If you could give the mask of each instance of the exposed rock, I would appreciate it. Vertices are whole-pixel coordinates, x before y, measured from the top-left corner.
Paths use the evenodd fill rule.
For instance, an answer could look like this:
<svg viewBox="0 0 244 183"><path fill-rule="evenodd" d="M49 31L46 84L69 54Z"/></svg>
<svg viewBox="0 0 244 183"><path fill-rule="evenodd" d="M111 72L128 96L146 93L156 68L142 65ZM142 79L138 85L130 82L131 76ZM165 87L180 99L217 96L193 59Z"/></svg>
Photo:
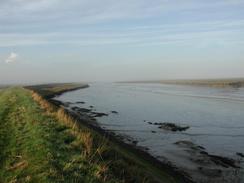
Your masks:
<svg viewBox="0 0 244 183"><path fill-rule="evenodd" d="M156 133L156 131L151 131L152 133Z"/></svg>
<svg viewBox="0 0 244 183"><path fill-rule="evenodd" d="M184 147L190 147L188 148L197 147L199 146L196 146L193 142L185 140L183 140L175 142L175 144L180 145Z"/></svg>
<svg viewBox="0 0 244 183"><path fill-rule="evenodd" d="M174 131L184 131L190 128L189 126L180 126L173 123L169 123L168 122L164 123L156 123L161 126L158 127L165 130Z"/></svg>
<svg viewBox="0 0 244 183"><path fill-rule="evenodd" d="M94 117L99 117L108 116L108 114L100 112L91 112L91 116Z"/></svg>
<svg viewBox="0 0 244 183"><path fill-rule="evenodd" d="M220 169L208 168L204 167L200 167L198 168L201 172L202 173L208 176L213 177L220 177L222 174L222 170Z"/></svg>
<svg viewBox="0 0 244 183"><path fill-rule="evenodd" d="M111 113L115 114L119 114L118 113L117 111L111 111Z"/></svg>
<svg viewBox="0 0 244 183"><path fill-rule="evenodd" d="M58 100L52 99L49 100L54 104L58 106L64 106L64 103Z"/></svg>
<svg viewBox="0 0 244 183"><path fill-rule="evenodd" d="M86 113L91 112L91 109L81 108L80 107L78 111L81 112L85 112Z"/></svg>
<svg viewBox="0 0 244 183"><path fill-rule="evenodd" d="M214 165L220 168L230 168L228 167L235 168L240 168L237 161L233 159L216 155L212 155L205 151L204 152L204 147L200 146L197 145L190 141L187 141L183 140L175 143L175 144L180 146L186 148L186 151L189 152L190 156L190 160L200 165L205 165L207 167L214 166ZM216 171L212 169L211 170L207 170L204 172L211 171Z"/></svg>
<svg viewBox="0 0 244 183"><path fill-rule="evenodd" d="M78 102L75 103L77 104L84 104L86 103L82 101L78 101Z"/></svg>
<svg viewBox="0 0 244 183"><path fill-rule="evenodd" d="M152 124L156 125L162 125L164 123L160 123L156 122Z"/></svg>
<svg viewBox="0 0 244 183"><path fill-rule="evenodd" d="M77 111L81 108L75 106L75 107L70 108L75 111Z"/></svg>
<svg viewBox="0 0 244 183"><path fill-rule="evenodd" d="M171 131L184 131L190 128L189 126L184 126L176 125L175 123L165 122L161 123L157 122L154 123L147 121L148 124L153 125L151 124L159 126L158 128ZM144 122L146 122L145 119Z"/></svg>
<svg viewBox="0 0 244 183"><path fill-rule="evenodd" d="M87 113L91 112L91 109L82 108L78 107L75 106L75 107L70 108L75 111L83 113Z"/></svg>
<svg viewBox="0 0 244 183"><path fill-rule="evenodd" d="M206 149L202 146L198 146L200 145L196 146L201 149L205 150Z"/></svg>
<svg viewBox="0 0 244 183"><path fill-rule="evenodd" d="M135 140L131 142L134 144L135 145L139 142Z"/></svg>
<svg viewBox="0 0 244 183"><path fill-rule="evenodd" d="M90 117L90 120L95 121L97 120L93 117Z"/></svg>
<svg viewBox="0 0 244 183"><path fill-rule="evenodd" d="M211 159L211 160L217 164L227 168L229 167L236 168L240 168L237 164L236 166L236 161L233 159L225 157L214 155L208 155Z"/></svg>
<svg viewBox="0 0 244 183"><path fill-rule="evenodd" d="M244 154L239 152L238 152L235 154L241 157L244 158Z"/></svg>
<svg viewBox="0 0 244 183"><path fill-rule="evenodd" d="M69 102L67 102L63 103L64 108L65 107L69 107L71 105L69 104L73 104Z"/></svg>

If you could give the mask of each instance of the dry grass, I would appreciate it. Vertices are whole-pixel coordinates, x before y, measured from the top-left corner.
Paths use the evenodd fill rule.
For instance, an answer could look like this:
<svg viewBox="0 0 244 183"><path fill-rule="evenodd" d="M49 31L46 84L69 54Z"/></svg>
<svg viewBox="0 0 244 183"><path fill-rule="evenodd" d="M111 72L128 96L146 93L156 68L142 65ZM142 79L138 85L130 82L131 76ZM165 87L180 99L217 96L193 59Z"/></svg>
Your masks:
<svg viewBox="0 0 244 183"><path fill-rule="evenodd" d="M95 176L99 179L104 182L106 182L107 178L108 178L107 173L109 166L108 168L108 164L104 163L100 163L102 164L98 165L97 171L95 172Z"/></svg>
<svg viewBox="0 0 244 183"><path fill-rule="evenodd" d="M69 147L81 152L80 153L77 158L77 163L75 160L70 162L71 163L66 163L64 170L67 171L72 170L76 165L80 168L79 161L86 161L87 164L92 167L93 172L93 176L101 182L110 182L113 180L112 182L156 182L152 176L163 177L164 182L176 182L167 180L173 180L165 174L161 174L163 171L156 169L149 164L143 160L138 160L138 157L126 150L120 148L116 145L112 144L106 137L102 137L94 131L84 126L67 113L64 108L60 107L58 108L50 103L45 99L38 94L39 93L32 92L32 97L41 107L45 112L53 118L56 118L61 125L62 126L67 127L66 132L74 136L75 139L69 144ZM137 159L137 163L136 162L132 159ZM158 172L154 172L155 169Z"/></svg>
<svg viewBox="0 0 244 183"><path fill-rule="evenodd" d="M82 128L78 125L79 123L68 114L67 113L64 108L60 107L59 109L55 109L55 107L42 97L38 94L32 91L32 96L34 100L35 101L40 105L42 109L45 109L48 113L50 115L56 117L56 119L64 125L70 128L70 133L76 137L76 141L72 144L75 146L82 146L82 150L81 155L89 160L90 164L93 161L96 156L103 162L102 155L108 148L107 143L108 145L108 140L104 138L103 138L102 142L95 146L94 143L93 135L90 131L81 129ZM104 178L104 176L101 176L107 168L105 168L104 164L103 166L101 165L97 174L98 175Z"/></svg>
<svg viewBox="0 0 244 183"><path fill-rule="evenodd" d="M32 96L33 100L37 102L41 107L43 109L47 111L49 115L54 116L60 121L62 122L69 127L70 127L74 130L78 127L77 124L76 120L74 120L71 116L67 114L63 108L61 107L58 109L56 109L56 107L50 103L45 99L41 96L33 91L32 92Z"/></svg>
<svg viewBox="0 0 244 183"><path fill-rule="evenodd" d="M32 92L32 96L33 98L41 107L47 111L49 115L55 116L58 120L59 121L63 123L62 125L64 125L70 128L70 133L76 137L76 139L73 143L73 145L78 147L78 148L82 147L81 150L82 148L81 156L87 159L89 163L94 163L98 164L95 174L96 177L103 182L107 182L106 181L108 177L108 164L110 163L105 163L102 157L104 152L105 152L109 149L108 144L108 140L104 137L99 143L95 145L94 143L94 139L93 135L90 131L81 129L78 122L74 119L68 114L67 113L64 108L60 107L60 108L55 110L55 107L38 94L34 92Z"/></svg>
<svg viewBox="0 0 244 183"><path fill-rule="evenodd" d="M91 133L89 132L84 132L80 134L79 137L80 141L83 143L85 149L83 153L84 153L84 156L91 156L93 145L93 138Z"/></svg>
<svg viewBox="0 0 244 183"><path fill-rule="evenodd" d="M55 111L55 107L47 101L41 97L41 96L36 93L32 91L32 97L34 100L35 101L41 106L41 108L46 110L51 113L54 111Z"/></svg>
<svg viewBox="0 0 244 183"><path fill-rule="evenodd" d="M25 161L23 161L16 163L12 166L7 169L8 170L9 170L12 171L10 170L22 169L26 168L28 166L28 162L24 160Z"/></svg>

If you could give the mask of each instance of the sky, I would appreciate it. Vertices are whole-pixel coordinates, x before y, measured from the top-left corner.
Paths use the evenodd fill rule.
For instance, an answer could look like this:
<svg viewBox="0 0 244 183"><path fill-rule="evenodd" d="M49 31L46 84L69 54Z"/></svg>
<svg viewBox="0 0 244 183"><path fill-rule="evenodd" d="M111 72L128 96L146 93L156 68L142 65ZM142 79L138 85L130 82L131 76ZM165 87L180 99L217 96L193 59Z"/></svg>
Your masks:
<svg viewBox="0 0 244 183"><path fill-rule="evenodd" d="M19 83L75 82L110 81L145 80L174 79L190 79L244 77L244 0L126 0L120 1L108 0L0 0L0 84Z"/></svg>

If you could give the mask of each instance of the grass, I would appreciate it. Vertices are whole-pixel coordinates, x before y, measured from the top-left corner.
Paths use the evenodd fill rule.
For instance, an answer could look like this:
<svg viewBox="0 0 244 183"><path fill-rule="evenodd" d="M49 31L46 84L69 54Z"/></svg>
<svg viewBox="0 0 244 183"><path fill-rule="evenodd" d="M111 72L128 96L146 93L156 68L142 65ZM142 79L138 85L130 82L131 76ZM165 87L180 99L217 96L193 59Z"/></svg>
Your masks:
<svg viewBox="0 0 244 183"><path fill-rule="evenodd" d="M110 141L105 137L81 124L76 121L66 113L64 109L55 107L38 94L22 88L18 87L0 90L0 183L11 182L11 183L18 182L84 182L88 183L97 182L106 182L111 183L116 182L136 182L140 183L145 182L181 182L178 178L171 175L162 170L155 167L149 162L140 158L134 153Z"/></svg>
<svg viewBox="0 0 244 183"><path fill-rule="evenodd" d="M88 87L88 85L83 83L56 83L54 84L48 84L38 85L30 86L26 86L27 89L31 89L32 90L37 91L39 92L37 93L46 98L50 98L54 97L54 96L62 93L68 91L77 89L84 88Z"/></svg>

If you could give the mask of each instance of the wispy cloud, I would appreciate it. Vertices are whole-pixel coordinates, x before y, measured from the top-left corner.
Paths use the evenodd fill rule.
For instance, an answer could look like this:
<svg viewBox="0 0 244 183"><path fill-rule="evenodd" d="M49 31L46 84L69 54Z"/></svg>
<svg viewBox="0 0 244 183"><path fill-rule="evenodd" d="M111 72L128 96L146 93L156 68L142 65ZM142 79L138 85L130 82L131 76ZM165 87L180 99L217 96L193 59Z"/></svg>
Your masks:
<svg viewBox="0 0 244 183"><path fill-rule="evenodd" d="M86 46L107 45L134 45L169 44L173 43L182 44L196 44L197 41L211 40L211 42L227 42L244 41L243 33L244 25L244 20L237 20L235 21L215 21L199 22L176 24L153 25L120 27L102 28L98 27L91 29L86 29L74 31L65 30L61 30L58 32L49 31L41 33L0 33L0 47L26 46L49 45L55 45L53 44L62 45Z"/></svg>
<svg viewBox="0 0 244 183"><path fill-rule="evenodd" d="M179 39L186 41L197 34L199 38L206 38L206 31L210 36L210 32L215 33L221 31L228 32L222 37L223 41L228 38L233 40L240 39L239 32L244 30L244 18L238 15L238 19L232 18L223 18L224 16L217 17L215 13L224 13L235 14L234 10L241 8L244 4L244 0L207 0L203 1L185 0L154 0L152 3L147 0L125 0L120 2L112 0L84 0L80 1L74 0L65 1L55 0L0 0L0 47L27 46L37 45L60 44L91 45L116 44L140 44L162 43L161 39L171 42L179 41ZM200 17L201 21L197 19L198 12L202 12ZM156 19L159 22L153 23ZM111 28L106 30L106 26ZM236 6L233 10L232 6ZM186 16L186 21L183 17Z"/></svg>
<svg viewBox="0 0 244 183"><path fill-rule="evenodd" d="M17 53L11 52L9 56L6 58L5 63L8 63L6 64L16 62L18 55Z"/></svg>
<svg viewBox="0 0 244 183"><path fill-rule="evenodd" d="M244 1L240 0L207 0L203 1L185 0L154 0L152 3L147 0L126 0L122 1L106 0L81 0L83 1L72 0L66 1L54 0L0 0L0 21L10 22L19 24L21 25L29 23L46 25L51 22L53 24L87 24L114 20L129 19L141 19L147 17L153 17L172 12L172 13L203 10L214 7L239 6L244 4Z"/></svg>
<svg viewBox="0 0 244 183"><path fill-rule="evenodd" d="M147 0L125 0L121 1L109 0L24 0L0 0L0 58L3 62L10 63L18 60L18 53L25 55L25 59L20 60L29 60L39 66L46 67L45 63L55 60L66 62L66 60L80 62L84 60L102 63L109 62L119 62L119 60L135 60L145 63L155 59L162 60L161 68L168 64L164 62L162 58L181 60L195 60L209 58L219 60L226 60L230 57L230 63L236 60L243 64L244 32L244 0L155 0L151 1ZM0 69L0 76L8 75L7 67L13 69L16 67L8 67L5 63ZM60 64L58 68L65 70L71 65L68 64L64 65ZM75 65L74 70L87 67L83 65L80 67ZM6 58L4 57L13 50L17 51L12 53ZM201 66L199 65L196 70L206 65L205 61ZM62 55L57 59L52 59L56 55ZM65 59L62 54L71 55ZM136 68L140 67L144 63L140 63ZM23 61L22 64L16 66L24 67ZM159 66L155 66L154 69L159 69ZM32 67L30 63L26 68ZM91 75L89 69L84 69L89 71L88 75ZM76 73L82 73L79 69ZM185 63L180 64L175 64L180 66Z"/></svg>

